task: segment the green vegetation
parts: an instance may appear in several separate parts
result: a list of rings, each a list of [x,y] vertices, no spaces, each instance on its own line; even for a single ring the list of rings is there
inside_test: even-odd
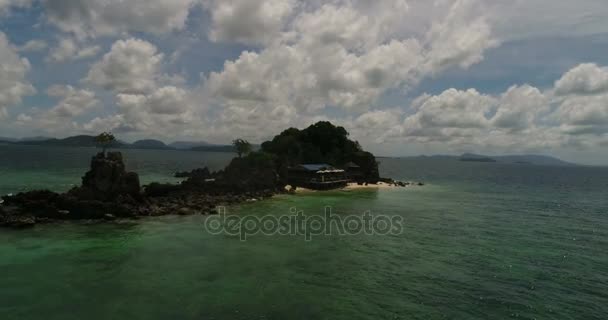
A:
[[[112,133],[108,132],[103,132],[95,138],[95,142],[96,142],[98,146],[102,148],[102,153],[105,155],[107,148],[109,147],[116,142],[116,139]]]
[[[290,166],[306,163],[325,163],[340,167],[350,162],[353,162],[360,166],[367,180],[376,182],[379,177],[378,166],[374,155],[363,150],[358,142],[349,139],[349,134],[344,127],[336,126],[329,122],[318,122],[303,130],[292,128],[286,130],[272,140],[262,143],[262,151],[276,155],[282,162],[286,163]]]
[[[242,139],[235,139],[232,143],[239,158],[240,158],[244,155],[248,154],[252,151],[252,147],[250,143],[246,140]]]

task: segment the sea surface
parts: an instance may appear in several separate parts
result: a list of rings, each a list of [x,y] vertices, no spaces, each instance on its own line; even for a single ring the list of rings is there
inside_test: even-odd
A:
[[[390,235],[323,235],[306,242],[302,235],[251,235],[243,242],[236,235],[214,235],[204,229],[207,216],[153,218],[117,224],[81,224],[69,223],[41,226],[26,231],[0,230],[0,319],[439,319],[607,319],[608,306],[608,167],[551,167],[422,159],[382,159],[381,175],[406,180],[424,181],[426,186],[399,189],[343,191],[286,196],[227,208],[228,212],[242,217],[289,214],[294,207],[308,215],[320,215],[328,205],[339,215],[362,215],[366,213],[403,217],[403,233]],[[0,193],[12,193],[39,187],[64,192],[79,182],[95,149],[0,146]],[[130,150],[123,152],[129,168],[140,173],[143,181],[173,181],[172,172],[206,166],[218,170],[230,160],[232,154]]]

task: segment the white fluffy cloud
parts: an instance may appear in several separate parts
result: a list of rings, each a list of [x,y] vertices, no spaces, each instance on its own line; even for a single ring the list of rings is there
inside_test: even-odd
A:
[[[556,94],[560,95],[577,94],[593,94],[608,91],[608,67],[599,67],[598,65],[590,63],[584,63],[572,69],[565,74],[556,82],[555,87]]]
[[[158,89],[149,95],[143,95],[121,94],[117,95],[117,103],[119,107],[126,109],[130,109],[129,111],[137,110],[139,112],[166,115],[177,115],[182,114],[191,108],[187,91],[183,89],[172,86],[167,86]]]
[[[118,132],[137,132],[161,136],[171,136],[183,130],[185,126],[190,125],[196,120],[195,111],[194,94],[191,90],[177,86],[183,84],[183,80],[180,75],[162,73],[165,66],[164,55],[151,43],[143,40],[131,38],[127,40],[120,40],[114,43],[111,50],[92,66],[84,82],[96,85],[115,94],[115,101],[118,113],[104,117],[98,117],[83,125],[83,129],[89,131],[108,130]]]
[[[494,98],[481,94],[474,89],[470,89],[466,91],[461,91],[454,89],[449,89],[436,96],[427,96],[424,101],[420,101],[421,104],[416,113],[406,118],[403,124],[403,135],[410,137],[414,137],[419,138],[423,141],[442,140],[455,137],[469,137],[490,124],[487,115],[496,102]]]
[[[63,38],[57,43],[56,47],[52,48],[46,61],[59,63],[67,61],[84,59],[96,56],[101,50],[101,47],[97,45],[82,46],[73,39],[69,38]]]
[[[7,117],[7,108],[12,107],[21,103],[24,96],[30,95],[35,93],[35,88],[27,81],[26,76],[31,67],[29,61],[25,58],[20,57],[17,52],[17,48],[11,44],[4,33],[0,32],[0,118]]]
[[[80,37],[120,34],[124,32],[142,32],[156,34],[164,34],[177,30],[183,29],[187,20],[191,7],[196,4],[198,0],[107,0],[103,1],[95,0],[43,0],[48,21],[56,26],[64,32],[70,32]]]
[[[19,114],[15,119],[15,123],[20,126],[25,126],[33,130],[41,130],[44,132],[52,134],[70,134],[74,131],[80,129],[80,125],[77,122],[77,117],[81,116],[92,110],[101,104],[94,92],[84,89],[79,89],[69,85],[53,85],[47,89],[47,95],[52,99],[58,101],[49,109],[32,108],[23,113]]]
[[[48,115],[54,118],[66,118],[70,119],[83,113],[91,109],[99,104],[99,100],[96,98],[95,93],[89,90],[77,89],[69,85],[65,86],[58,85],[54,85],[47,90],[47,94],[52,97],[59,98],[61,99],[53,108],[49,110]]]
[[[546,96],[537,88],[527,85],[521,86],[513,86],[506,91],[500,98],[498,109],[492,121],[496,127],[511,130],[523,130],[532,127],[538,114],[547,110],[549,106],[549,102]]]
[[[444,19],[434,23],[427,35],[427,44],[430,48],[427,57],[427,67],[430,72],[436,72],[456,65],[463,68],[467,68],[483,60],[483,55],[484,51],[498,45],[498,41],[493,38],[490,25],[486,16],[482,14],[483,7],[479,1],[473,0],[455,0]]]
[[[120,40],[114,43],[110,52],[104,55],[102,59],[94,64],[84,81],[118,93],[144,93],[156,87],[156,82],[160,76],[159,72],[164,55],[158,52],[157,47],[146,41],[132,38],[127,40]]]
[[[559,107],[556,114],[561,124],[561,129],[568,134],[580,135],[589,134],[601,134],[608,133],[608,94],[602,94],[591,96],[575,96],[567,98]]]
[[[327,107],[340,107],[350,112],[359,112],[369,110],[383,94],[390,90],[406,90],[414,86],[423,78],[454,66],[466,68],[482,60],[484,51],[496,45],[497,41],[492,38],[490,26],[483,15],[474,16],[476,6],[481,2],[474,0],[459,0],[448,3],[438,2],[444,14],[436,14],[430,10],[414,11],[424,6],[415,2],[413,7],[406,1],[392,0],[375,3],[360,1],[332,1],[322,4],[313,1],[296,5],[297,10],[289,9],[289,22],[282,21],[274,25],[274,41],[258,52],[243,52],[238,59],[226,62],[222,71],[211,73],[204,86],[217,103],[235,113],[235,107],[246,112],[246,106],[269,112],[280,105],[295,109],[298,114],[311,114]],[[242,27],[241,22],[247,21],[246,13],[233,7],[241,2],[227,2],[223,23]],[[421,14],[434,21],[428,32],[420,32],[421,25],[407,22],[409,17],[415,20]],[[249,25],[251,34],[265,34],[263,27]],[[284,1],[285,7],[293,8],[292,1]],[[232,36],[232,40],[239,41],[237,36]]]
[[[512,86],[506,92],[495,96],[482,94],[474,89],[464,91],[449,89],[438,95],[425,94],[414,100],[412,107],[416,112],[406,117],[401,126],[391,128],[386,136],[391,139],[410,142],[439,144],[446,146],[465,148],[478,148],[489,147],[513,150],[520,150],[572,147],[591,147],[608,139],[608,91],[603,89],[602,72],[606,68],[595,65],[582,64],[565,73],[555,86],[544,91],[528,85]],[[385,125],[393,126],[391,122],[387,119]]]
[[[296,0],[273,0],[261,1],[239,0],[213,0],[208,3],[209,10],[211,14],[212,22],[212,27],[209,33],[209,37],[214,41],[240,42],[247,44],[265,44],[273,41],[279,37],[287,18],[295,8]]]
[[[26,52],[36,52],[44,50],[48,47],[48,45],[46,41],[38,39],[34,39],[28,41],[19,48],[19,51]]]

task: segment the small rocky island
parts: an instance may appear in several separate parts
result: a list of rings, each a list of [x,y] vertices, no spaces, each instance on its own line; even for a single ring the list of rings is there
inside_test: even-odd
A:
[[[363,151],[358,143],[348,139],[348,134],[344,128],[335,126],[328,122],[320,122],[300,131],[293,128],[286,130],[271,141],[263,143],[260,151],[252,152],[245,146],[226,168],[217,172],[211,172],[206,168],[178,174],[186,179],[181,184],[168,184],[152,183],[142,187],[137,173],[127,172],[121,152],[101,152],[92,157],[89,171],[83,176],[81,185],[65,193],[57,193],[46,190],[32,191],[3,197],[0,206],[0,226],[16,228],[30,227],[40,223],[68,220],[109,220],[169,215],[216,214],[217,206],[239,203],[254,199],[263,199],[286,191],[290,166],[313,161],[327,163],[337,166],[356,164],[360,171],[357,177],[357,183],[375,184],[381,181],[400,185],[391,179],[380,179],[378,171],[378,165],[373,154]]]

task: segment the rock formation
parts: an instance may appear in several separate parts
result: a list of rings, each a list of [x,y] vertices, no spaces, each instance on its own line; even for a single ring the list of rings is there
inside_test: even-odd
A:
[[[108,152],[107,155],[100,153],[93,157],[91,161],[90,169],[82,179],[82,183],[81,187],[71,190],[70,194],[81,200],[89,200],[110,201],[115,200],[120,196],[129,196],[135,199],[141,199],[139,178],[137,174],[132,172],[126,172],[121,152]]]
[[[92,157],[90,169],[82,179],[82,185],[62,194],[49,191],[34,191],[3,197],[4,202],[0,208],[0,226],[17,228],[30,227],[38,223],[65,220],[104,220],[109,221],[121,218],[135,218],[141,216],[154,216],[175,214],[186,215],[197,213],[206,214],[217,214],[217,205],[243,202],[253,199],[261,199],[269,197],[278,192],[281,188],[277,174],[274,168],[273,158],[263,154],[253,154],[246,157],[234,159],[228,167],[220,172],[212,173],[206,168],[195,170],[188,174],[191,177],[179,185],[153,183],[144,187],[144,193],[141,192],[138,174],[126,171],[122,156],[119,152],[106,154],[100,153]]]

